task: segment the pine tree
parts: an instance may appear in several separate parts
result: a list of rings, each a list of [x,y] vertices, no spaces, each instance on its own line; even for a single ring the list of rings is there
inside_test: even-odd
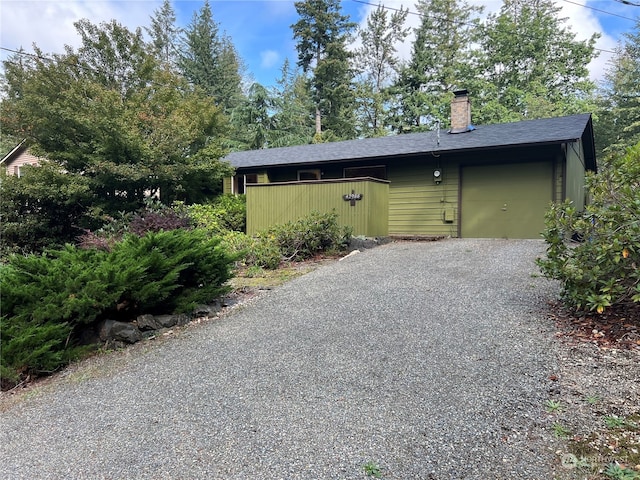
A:
[[[366,137],[384,135],[389,107],[390,94],[389,87],[396,80],[400,62],[397,56],[396,45],[404,40],[409,33],[409,29],[404,27],[407,16],[408,10],[399,10],[390,15],[384,7],[380,6],[367,17],[367,26],[359,32],[362,45],[355,53],[354,58],[358,79],[357,83],[358,127],[359,133]]]
[[[201,9],[194,14],[191,22],[183,33],[182,46],[178,62],[178,66],[182,73],[191,83],[204,89],[226,113],[230,113],[233,108],[237,106],[242,96],[240,67],[241,62],[233,45],[228,37],[220,35],[218,24],[214,21],[213,14],[208,0],[206,0]]]
[[[277,86],[273,95],[274,102],[273,106],[274,110],[273,120],[274,130],[271,135],[270,147],[280,147],[305,144],[311,143],[314,133],[314,117],[315,109],[308,86],[308,82],[299,70],[292,70],[288,60],[285,60],[281,72],[281,78],[277,80]]]
[[[596,144],[599,151],[619,151],[640,142],[640,19],[635,26],[635,31],[624,34],[624,43],[618,47],[605,76],[605,81],[598,94],[598,115],[594,127],[596,131]]]
[[[579,112],[583,109],[583,101],[595,86],[589,81],[587,65],[596,56],[593,49],[597,34],[584,41],[578,41],[570,30],[564,26],[566,19],[558,17],[560,8],[550,0],[506,0],[498,14],[490,15],[485,26],[482,44],[485,55],[485,70],[489,85],[479,96],[483,107],[475,110],[485,118],[481,118],[483,123],[517,120],[524,117],[539,118]]]
[[[463,1],[455,0],[418,0],[416,7],[421,16],[421,23],[414,31],[415,35],[410,62],[402,70],[394,89],[397,100],[397,112],[394,127],[401,131],[408,129],[412,131],[431,128],[439,120],[444,126],[449,118],[449,105],[452,91],[458,88],[472,89],[472,82],[478,74],[477,51],[471,47],[479,38],[479,23],[477,15],[481,10]]]
[[[178,37],[180,30],[176,25],[176,16],[170,0],[164,0],[162,6],[156,10],[151,18],[151,23],[150,27],[145,27],[146,31],[151,38],[150,47],[152,52],[162,65],[171,68],[176,64],[177,58],[177,47]]]
[[[233,112],[231,119],[234,130],[238,135],[237,139],[238,145],[236,145],[237,149],[248,149],[252,150],[265,148],[268,146],[270,135],[273,130],[273,118],[271,113],[274,101],[269,92],[265,87],[258,83],[253,83],[249,89],[247,97],[244,100]]]
[[[306,0],[295,2],[295,6],[300,19],[292,26],[294,37],[297,41],[298,63],[305,74],[309,74],[312,97],[315,104],[315,141],[323,141],[333,136],[337,138],[351,138],[355,135],[353,118],[354,96],[352,85],[352,74],[349,62],[351,54],[347,49],[347,43],[356,25],[349,21],[349,17],[341,14],[340,0]],[[324,131],[331,131],[329,136]]]

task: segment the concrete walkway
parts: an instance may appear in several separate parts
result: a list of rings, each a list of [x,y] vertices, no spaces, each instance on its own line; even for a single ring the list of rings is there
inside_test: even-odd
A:
[[[556,294],[556,285],[535,275],[534,258],[545,250],[542,241],[452,240],[429,243],[394,243],[363,252],[317,270],[268,293],[218,321],[196,326],[168,341],[136,349],[137,355],[114,355],[103,371],[90,370],[72,382],[63,382],[3,411],[0,417],[0,479],[347,479],[366,478],[364,466],[377,467],[384,479],[552,479],[549,429],[544,420],[544,404],[554,366],[551,324],[544,317],[545,302]]]

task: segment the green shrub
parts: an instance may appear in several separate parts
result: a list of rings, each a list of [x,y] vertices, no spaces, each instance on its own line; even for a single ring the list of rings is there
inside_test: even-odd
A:
[[[256,266],[271,269],[277,268],[283,260],[304,260],[323,252],[331,252],[338,251],[346,247],[351,237],[352,228],[340,226],[337,221],[337,213],[331,213],[321,214],[314,211],[312,214],[297,221],[275,226],[252,237],[238,232],[228,232],[223,235],[223,242],[230,251],[239,256],[242,264],[249,267]]]
[[[217,198],[213,203],[205,204],[195,204],[187,206],[182,206],[194,225],[208,231],[213,235],[223,234],[229,231],[244,232],[246,229],[246,199],[245,195],[239,195],[225,194]]]
[[[640,197],[640,143],[623,156],[610,158],[599,174],[587,176],[587,187],[592,199],[591,203],[582,214],[569,203],[555,205],[547,212],[544,236],[547,243],[547,258],[537,261],[542,271],[547,276],[561,281],[564,300],[568,307],[578,310],[590,310],[601,313],[608,307],[637,307],[640,302]],[[571,244],[570,238],[581,240],[576,244]]]
[[[202,230],[173,230],[147,234],[141,237],[128,234],[109,251],[97,249],[81,249],[68,245],[63,249],[46,251],[40,255],[21,256],[15,255],[9,257],[9,263],[0,268],[0,280],[2,287],[2,310],[0,348],[3,381],[9,381],[24,373],[50,371],[65,363],[79,352],[75,336],[79,325],[90,323],[102,318],[133,317],[140,313],[188,312],[198,304],[213,300],[228,291],[226,281],[231,277],[232,265],[236,258],[223,247],[219,238],[212,238]]]
[[[317,212],[312,212],[311,214],[297,221],[276,226],[270,229],[261,236],[275,237],[285,260],[302,260],[310,258],[321,252],[339,251],[347,246],[352,234],[352,228],[338,225],[338,216],[336,212],[322,214]]]
[[[275,238],[267,236],[252,237],[240,232],[226,232],[223,237],[223,243],[232,253],[237,255],[241,262],[246,266],[257,266],[269,269],[276,269],[280,264],[282,260],[282,255]]]
[[[163,204],[156,199],[147,198],[144,207],[135,212],[121,212],[115,217],[106,217],[106,223],[99,229],[95,231],[87,231],[78,237],[78,244],[84,248],[94,248],[109,250],[128,233],[141,236],[151,232],[156,232],[191,228],[189,219],[182,209],[169,207]]]

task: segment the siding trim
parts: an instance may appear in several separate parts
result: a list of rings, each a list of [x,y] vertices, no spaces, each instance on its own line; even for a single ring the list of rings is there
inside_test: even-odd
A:
[[[292,181],[282,182],[274,182],[266,184],[254,183],[247,183],[246,186],[257,187],[263,187],[285,185],[293,185],[316,184],[341,183],[356,182],[369,182],[385,184],[389,184],[391,181],[367,177],[356,177],[354,178],[341,178],[337,179],[315,180]]]

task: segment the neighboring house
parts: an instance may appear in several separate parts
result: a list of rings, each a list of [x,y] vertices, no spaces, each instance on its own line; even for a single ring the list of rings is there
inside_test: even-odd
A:
[[[4,157],[0,161],[0,165],[5,169],[7,174],[12,175],[21,176],[21,168],[26,165],[36,166],[40,163],[41,159],[29,153],[28,149],[24,140]]]
[[[580,211],[585,205],[585,171],[597,171],[591,115],[586,114],[475,127],[471,125],[470,102],[466,91],[458,91],[452,103],[452,129],[385,137],[231,153],[226,159],[236,170],[236,175],[224,182],[225,192],[247,194],[247,232],[252,234],[274,224],[296,219],[312,211],[337,211],[342,223],[352,225],[356,235],[421,237],[444,236],[482,238],[539,238],[544,226],[544,215],[550,203],[570,199]]]

